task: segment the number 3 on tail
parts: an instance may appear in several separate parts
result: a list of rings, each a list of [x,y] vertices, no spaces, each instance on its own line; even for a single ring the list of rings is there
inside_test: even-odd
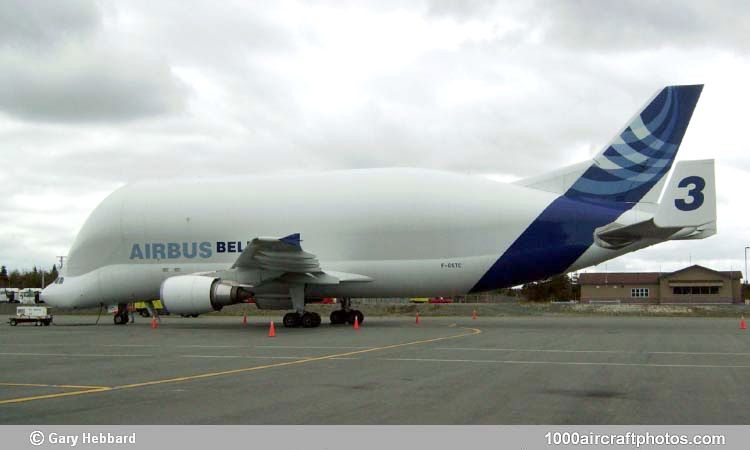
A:
[[[682,211],[692,211],[698,209],[703,204],[704,200],[703,190],[706,184],[703,178],[696,176],[690,176],[681,180],[678,185],[679,188],[685,188],[692,185],[687,194],[692,201],[686,203],[685,199],[675,199],[675,206]]]

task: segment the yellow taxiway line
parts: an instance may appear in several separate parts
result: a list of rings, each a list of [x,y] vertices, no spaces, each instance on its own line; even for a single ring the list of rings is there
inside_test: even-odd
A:
[[[136,383],[113,387],[113,390],[127,389],[154,385],[202,379],[234,374],[286,366],[296,365],[311,362],[343,357],[377,351],[422,344],[473,335],[481,333],[481,330],[474,328],[469,328],[470,332],[454,335],[409,342],[365,349],[316,357],[312,357],[290,361],[251,367],[245,368],[233,369],[225,371],[206,373],[202,374]]]
[[[465,328],[469,331],[459,334],[376,347],[316,357],[312,357],[278,363],[214,372],[142,382],[110,387],[106,386],[42,385],[37,385],[14,383],[0,383],[0,386],[23,386],[84,388],[77,391],[16,398],[0,400],[0,405],[25,402],[37,400],[57,398],[111,391],[144,387],[163,384],[190,381],[248,372],[281,367],[303,364],[311,362],[341,358],[367,353],[452,339],[480,334],[482,330],[475,328]]]
[[[19,387],[46,387],[55,388],[78,389],[78,390],[60,393],[13,398],[4,400],[0,400],[0,405],[26,402],[28,401],[71,396],[107,391],[112,389],[111,387],[101,386],[58,385],[48,384],[14,383],[0,383],[0,386]]]
[[[106,386],[96,386],[74,385],[68,385],[46,384],[24,383],[0,383],[0,386],[21,387],[45,387],[60,388],[83,389],[96,389],[109,388]]]

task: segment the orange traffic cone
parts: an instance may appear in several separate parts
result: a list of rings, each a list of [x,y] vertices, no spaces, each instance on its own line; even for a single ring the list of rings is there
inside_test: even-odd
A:
[[[158,323],[155,316],[152,316],[151,323],[151,328],[154,329],[158,328]]]
[[[358,317],[359,316],[355,315],[355,319],[353,327],[356,331],[357,330],[360,328]]]
[[[416,313],[416,318],[415,323],[418,324],[420,323],[420,316],[418,310]]]
[[[743,314],[741,317],[740,325],[740,329],[742,330],[746,330],[747,329],[747,325]]]
[[[244,327],[245,326],[247,325],[247,314],[245,311],[243,314],[243,319],[242,323]]]
[[[276,333],[275,332],[275,326],[273,321],[271,321],[269,329],[268,337],[275,337]]]
[[[477,314],[476,310],[473,310],[472,315],[472,320],[477,320]]]

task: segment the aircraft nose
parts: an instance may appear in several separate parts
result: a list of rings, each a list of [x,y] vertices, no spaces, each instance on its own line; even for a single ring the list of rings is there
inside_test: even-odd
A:
[[[40,295],[40,300],[51,306],[60,306],[60,297],[59,292],[57,292],[56,286],[53,284],[43,289]]]

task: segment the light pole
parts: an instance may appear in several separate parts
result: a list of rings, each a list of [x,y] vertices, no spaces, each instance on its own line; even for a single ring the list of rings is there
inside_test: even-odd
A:
[[[744,250],[745,262],[745,284],[748,284],[748,280],[747,261],[747,252],[749,248],[750,250],[750,246],[746,246]]]

